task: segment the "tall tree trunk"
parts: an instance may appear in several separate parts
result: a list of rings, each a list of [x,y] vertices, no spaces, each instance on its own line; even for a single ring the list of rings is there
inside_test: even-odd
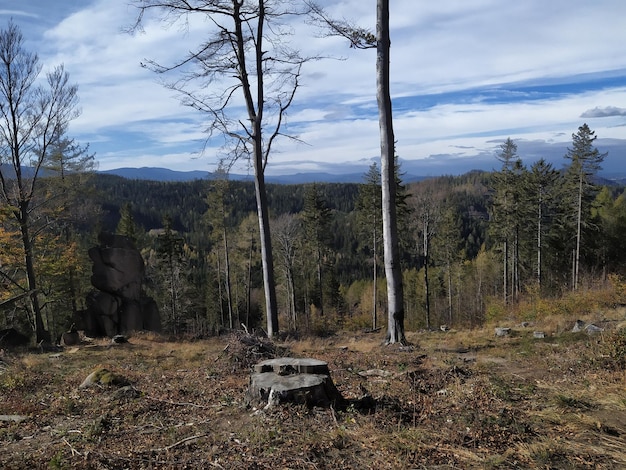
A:
[[[323,287],[322,264],[322,258],[321,249],[319,241],[317,243],[317,274],[318,292],[320,308],[319,315],[324,317],[324,304]]]
[[[392,114],[392,105],[390,93],[390,49],[389,14],[389,0],[377,0],[377,95],[381,149],[381,172],[383,235],[385,271],[387,282],[388,308],[388,327],[386,343],[405,342],[404,323],[404,306],[402,276],[399,255],[396,206],[395,149]]]
[[[233,320],[233,307],[231,287],[230,270],[229,253],[227,233],[225,224],[226,222],[223,213],[223,242],[224,254],[225,266],[224,270],[225,276],[225,287],[226,291],[228,308],[229,328],[233,329],[234,325]]]
[[[509,258],[508,254],[509,250],[508,245],[508,241],[506,238],[503,243],[503,295],[504,305],[508,304],[508,277],[509,273],[508,266]]]
[[[266,160],[264,152],[262,134],[262,125],[265,100],[264,91],[263,58],[264,53],[263,48],[265,13],[265,0],[258,0],[258,25],[255,44],[256,74],[256,113],[251,91],[251,85],[245,72],[241,78],[249,116],[253,127],[252,131],[255,190],[259,223],[259,228],[267,323],[267,334],[271,339],[279,330],[277,301],[275,287],[273,256],[268,205],[264,176]],[[239,57],[245,57],[243,40],[244,36],[241,17],[239,10],[243,2],[235,1],[233,3],[237,21],[237,33]]]
[[[377,230],[376,224],[374,224],[373,235],[373,290],[372,323],[372,329],[376,331],[377,325],[377,304],[378,300],[377,291],[377,273],[378,269],[377,262]]]
[[[538,211],[537,234],[537,283],[540,290],[541,290],[542,280],[542,215],[542,202],[540,197],[538,207]]]
[[[428,221],[425,217],[423,230],[424,232],[423,248],[424,254],[424,276],[425,298],[426,322],[426,327],[428,331],[431,326],[430,298],[429,281],[428,275],[429,255],[429,232]]]
[[[258,167],[262,166],[262,155],[255,155],[255,187],[260,234],[261,254],[263,274],[267,322],[267,334],[271,339],[278,331],[278,321],[277,302],[274,277],[272,248],[268,208],[263,169]],[[261,153],[259,137],[258,147],[258,152],[255,148],[255,153]]]
[[[249,253],[248,260],[248,264],[246,286],[246,327],[249,328],[250,326],[249,322],[250,318],[251,308],[251,278],[252,266],[253,244],[253,235],[251,232]]]
[[[216,260],[217,264],[218,286],[218,293],[220,309],[220,314],[221,326],[224,327],[225,325],[225,318],[223,300],[222,284],[221,275],[221,264],[219,250],[217,250]]]
[[[452,324],[453,317],[452,286],[452,277],[451,264],[448,260],[447,264],[448,284],[448,322],[450,327]]]
[[[25,263],[28,287],[30,294],[30,301],[34,318],[34,323],[37,343],[46,342],[50,341],[49,332],[45,330],[41,309],[39,302],[37,283],[34,266],[33,246],[30,238],[28,218],[28,208],[26,204],[22,204],[20,216],[20,228],[24,250]]]
[[[293,269],[289,268],[287,275],[288,290],[289,312],[293,330],[297,329],[296,328],[297,322],[297,318],[295,300],[295,285]]]
[[[577,223],[576,244],[574,260],[573,265],[573,289],[576,290],[578,289],[579,276],[580,254],[581,239],[582,227],[582,207],[583,185],[583,174],[581,169],[579,180],[579,186],[577,210]]]

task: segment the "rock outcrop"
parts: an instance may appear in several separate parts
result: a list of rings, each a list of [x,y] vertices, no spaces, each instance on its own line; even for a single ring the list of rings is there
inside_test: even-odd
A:
[[[131,240],[125,236],[106,233],[101,233],[99,237],[99,245],[89,250],[89,256],[93,262],[91,282],[95,289],[87,295],[87,309],[81,312],[79,323],[87,336],[97,337],[102,336],[112,337],[118,334],[142,330],[161,331],[161,324],[158,308],[153,299],[143,296],[141,288],[145,270],[143,258]]]
[[[0,348],[11,348],[27,346],[30,341],[29,337],[21,333],[13,328],[8,328],[6,329],[0,330]]]

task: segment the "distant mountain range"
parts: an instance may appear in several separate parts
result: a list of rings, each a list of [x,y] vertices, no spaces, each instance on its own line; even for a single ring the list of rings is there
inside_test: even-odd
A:
[[[190,181],[200,179],[214,179],[214,174],[207,171],[176,171],[164,168],[145,167],[141,168],[122,168],[100,171],[97,173],[115,175],[129,179],[173,182]],[[362,173],[342,173],[344,174],[321,172],[315,172],[299,173],[288,175],[266,175],[266,183],[285,184],[326,183],[361,183],[364,179],[365,171]],[[240,181],[253,181],[253,175],[229,174],[229,179]],[[418,181],[425,178],[420,176],[403,174],[403,182],[409,182]]]
[[[456,176],[474,171],[495,171],[498,162],[491,159],[482,161],[477,159],[470,161],[466,159],[444,161],[401,160],[401,168],[402,180],[405,184],[429,178],[446,175]],[[276,184],[335,183],[362,183],[373,160],[365,160],[356,164],[344,164],[340,163],[325,165],[324,171],[310,172],[303,172],[281,175],[266,174],[266,182]],[[152,167],[132,168],[128,167],[99,171],[98,174],[113,175],[132,180],[142,180],[168,182],[182,182],[203,179],[214,179],[214,174],[208,171],[177,171],[169,169]],[[626,167],[622,162],[622,158],[615,158],[604,162],[603,169],[598,173],[599,184],[626,185]],[[249,174],[236,174],[230,173],[229,179],[239,181],[253,181],[253,176]],[[12,165],[0,164],[0,171],[7,177],[14,175]],[[32,168],[24,167],[23,172],[24,176],[30,177],[34,174]],[[562,156],[560,161],[555,159],[552,163],[557,170],[562,166]],[[43,171],[40,176],[47,176],[47,172]]]
[[[182,182],[203,179],[214,179],[214,174],[207,171],[178,171],[162,168],[145,167],[141,168],[121,168],[101,171],[97,173],[120,176],[127,179],[169,182]],[[284,184],[329,183],[363,183],[366,170],[361,173],[342,173],[316,172],[298,173],[287,175],[266,175],[266,183]],[[614,173],[601,172],[598,176],[599,184],[616,185],[626,185],[626,176],[624,172]],[[445,173],[438,175],[431,174],[426,176],[402,172],[402,182],[409,183],[446,174],[463,174],[463,172]],[[230,180],[243,181],[253,181],[253,175],[229,174]],[[475,170],[468,169],[464,173],[472,171],[493,171],[493,169]]]

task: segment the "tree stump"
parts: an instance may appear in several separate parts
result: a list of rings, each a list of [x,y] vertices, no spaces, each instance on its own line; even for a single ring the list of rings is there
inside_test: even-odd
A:
[[[306,404],[311,407],[316,406],[327,407],[342,401],[343,398],[331,379],[327,362],[308,358],[277,358],[264,361],[255,365],[252,372],[247,397],[247,405],[256,405],[266,403],[265,408],[282,403]]]

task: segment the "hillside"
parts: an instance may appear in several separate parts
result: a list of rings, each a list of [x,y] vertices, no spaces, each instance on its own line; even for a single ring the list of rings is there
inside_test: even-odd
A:
[[[136,335],[127,344],[112,346],[106,341],[90,341],[59,353],[40,354],[24,352],[5,353],[0,360],[0,388],[3,398],[0,404],[0,467],[7,469],[122,468],[313,469],[393,469],[408,468],[435,469],[617,469],[626,467],[626,404],[623,390],[626,309],[605,310],[583,319],[603,325],[607,330],[598,337],[569,332],[577,316],[555,317],[525,326],[511,324],[514,335],[496,339],[491,327],[469,331],[421,332],[409,334],[410,347],[381,347],[382,334],[343,333],[326,339],[290,340],[258,350],[250,346],[260,344],[242,333],[192,342],[172,342],[157,336]],[[276,354],[327,360],[336,386],[349,404],[329,409],[282,404],[260,411],[245,406],[250,364]],[[131,385],[77,388],[93,369],[104,366],[127,379]],[[546,339],[532,338],[536,330],[546,332]]]

